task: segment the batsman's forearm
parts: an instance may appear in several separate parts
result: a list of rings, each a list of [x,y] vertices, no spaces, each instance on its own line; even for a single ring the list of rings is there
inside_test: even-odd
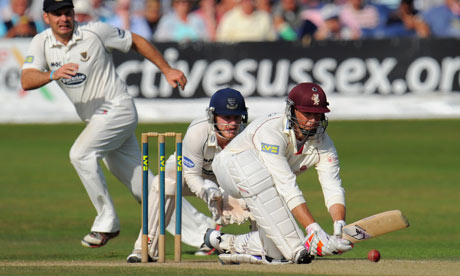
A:
[[[344,220],[345,222],[346,214],[346,209],[344,205],[340,204],[334,204],[329,208],[329,212],[333,221]]]
[[[167,70],[171,69],[171,67],[156,47],[150,43],[144,38],[132,32],[132,48],[147,59],[153,63],[165,74]]]
[[[291,212],[297,221],[305,228],[312,223],[316,221],[314,219],[313,217],[306,204],[307,203],[302,203],[292,209]]]
[[[51,72],[43,72],[36,69],[24,69],[21,74],[21,84],[23,89],[26,90],[30,90],[39,88],[51,82],[50,75]]]

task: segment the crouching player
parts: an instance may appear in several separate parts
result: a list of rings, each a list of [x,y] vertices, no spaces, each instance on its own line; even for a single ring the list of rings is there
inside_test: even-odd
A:
[[[328,121],[325,115],[329,110],[325,93],[320,86],[314,83],[301,83],[292,89],[289,93],[284,114],[272,114],[255,120],[216,157],[212,165],[213,170],[222,189],[234,197],[244,199],[255,220],[258,230],[244,235],[236,235],[223,234],[216,230],[209,229],[205,236],[205,243],[223,253],[219,257],[223,263],[237,263],[241,262],[256,263],[278,262],[309,263],[316,256],[324,256],[343,253],[352,249],[353,245],[342,237],[342,229],[345,224],[346,209],[344,192],[339,174],[339,163],[336,150],[332,141],[326,132]],[[327,234],[315,220],[308,208],[303,195],[296,181],[296,176],[312,167],[316,169],[324,196],[325,204],[332,218],[334,231],[332,235]],[[306,230],[306,238],[296,221]]]
[[[207,109],[207,117],[194,120],[188,128],[183,140],[183,170],[185,184],[183,192],[184,195],[195,195],[203,199],[207,204],[213,216],[213,220],[204,216],[186,201],[183,201],[183,209],[196,210],[193,219],[184,216],[183,223],[183,229],[194,229],[193,233],[201,233],[194,240],[201,243],[204,235],[210,224],[225,225],[232,223],[244,223],[250,216],[244,200],[239,200],[222,193],[217,183],[211,166],[215,157],[236,135],[242,131],[248,118],[247,110],[244,99],[240,92],[230,88],[225,88],[214,93]],[[159,180],[157,175],[149,195],[149,244],[148,253],[151,261],[156,260],[158,255],[158,241],[159,237],[158,228],[158,210],[159,206],[157,189]],[[174,216],[175,207],[174,200],[176,182],[175,153],[167,159],[165,183],[166,184],[165,223],[170,226],[175,224],[169,222]],[[133,252],[128,257],[128,262],[141,262],[141,252],[142,230],[135,244]],[[183,231],[182,238],[191,235]],[[199,217],[203,218],[199,222],[195,219]]]

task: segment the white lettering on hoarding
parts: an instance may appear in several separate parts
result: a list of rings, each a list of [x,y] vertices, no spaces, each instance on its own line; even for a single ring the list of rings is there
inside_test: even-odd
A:
[[[171,64],[185,73],[189,79],[185,90],[180,92],[180,98],[190,98],[196,96],[197,91],[202,90],[206,96],[211,96],[216,90],[229,86],[239,90],[246,96],[282,97],[298,82],[315,81],[321,84],[326,91],[331,91],[345,95],[362,95],[366,94],[399,95],[409,92],[420,94],[436,91],[450,91],[459,86],[460,57],[445,57],[439,62],[434,58],[425,56],[414,59],[408,66],[404,75],[400,75],[398,79],[391,79],[390,75],[398,66],[398,60],[393,57],[387,57],[383,59],[350,57],[340,61],[333,58],[322,58],[315,61],[310,58],[302,58],[292,61],[285,59],[274,60],[264,59],[259,61],[249,58],[241,59],[234,64],[230,61],[225,59],[219,59],[211,61],[203,60],[198,60],[193,63],[179,59],[179,50],[172,48],[165,50],[165,56]],[[129,85],[130,95],[137,96],[140,92],[145,98],[166,97],[171,97],[173,91],[156,67],[149,62],[142,63],[133,61],[127,61],[118,66],[117,71],[125,81],[131,74],[141,74],[141,89],[135,85]]]

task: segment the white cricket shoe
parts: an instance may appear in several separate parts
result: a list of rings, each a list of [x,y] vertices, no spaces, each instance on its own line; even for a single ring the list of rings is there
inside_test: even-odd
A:
[[[105,245],[108,241],[109,240],[114,238],[118,236],[120,232],[120,231],[109,233],[99,232],[95,232],[93,231],[86,235],[81,241],[82,246],[87,247],[93,248],[97,248]]]

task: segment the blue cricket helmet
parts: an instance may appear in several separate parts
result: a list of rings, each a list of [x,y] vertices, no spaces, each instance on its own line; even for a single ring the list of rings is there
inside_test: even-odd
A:
[[[234,89],[230,88],[224,88],[215,92],[212,96],[210,100],[209,106],[207,110],[208,112],[208,118],[213,121],[213,115],[241,115],[244,123],[246,123],[248,119],[247,107],[246,107],[244,98],[240,92]]]

